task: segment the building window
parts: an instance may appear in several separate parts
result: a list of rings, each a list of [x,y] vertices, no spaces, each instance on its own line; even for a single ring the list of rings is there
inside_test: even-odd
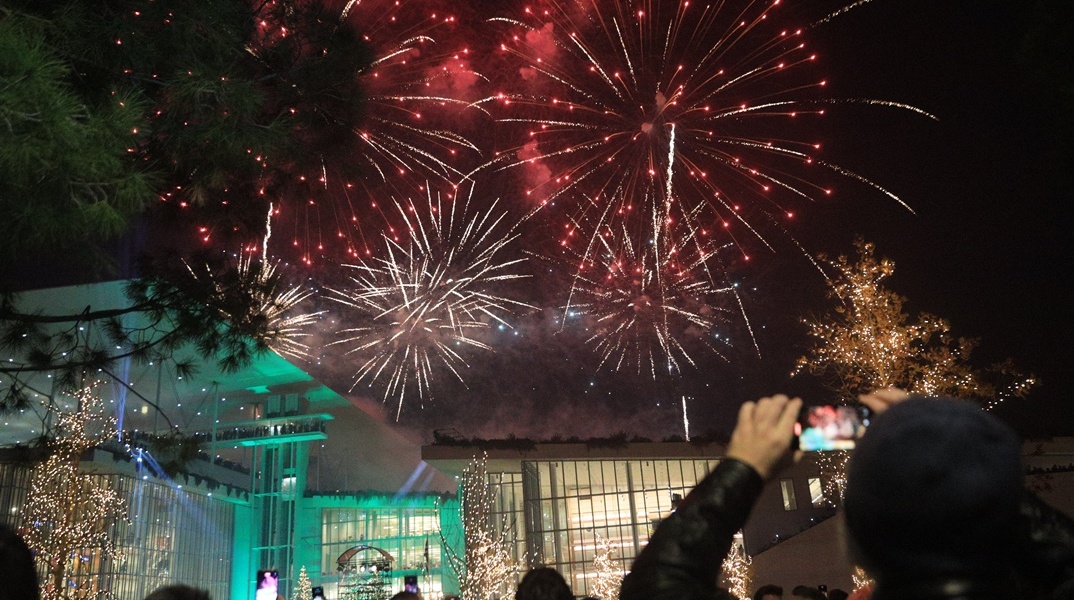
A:
[[[523,463],[526,490],[525,511],[516,513],[528,529],[521,534],[517,559],[555,568],[579,595],[591,594],[599,574],[593,564],[598,556],[610,550],[611,570],[624,575],[638,552],[646,543],[660,521],[673,511],[681,499],[717,465],[716,460],[599,460],[527,461]],[[517,505],[522,506],[521,493]]]
[[[815,508],[820,508],[827,505],[822,482],[820,478],[808,478],[808,484],[812,507]]]
[[[407,576],[418,576],[425,597],[441,597],[445,592],[445,581],[451,579],[448,552],[442,548],[449,534],[441,528],[441,513],[446,510],[443,504],[416,506],[392,503],[390,497],[371,496],[366,498],[355,497],[360,506],[321,507],[321,567],[320,580],[329,598],[367,597],[363,593],[386,598],[396,591],[401,591]],[[345,554],[347,559],[341,564],[336,561]],[[447,584],[457,589],[458,583]]]
[[[168,581],[195,581],[215,598],[231,597],[231,581],[234,522],[234,505],[195,493],[188,493],[168,485],[118,474],[96,473],[90,476],[111,488],[126,500],[129,519],[116,521],[104,531],[117,547],[120,555],[109,560],[96,550],[82,549],[68,572],[71,581],[78,581],[86,597],[95,597],[106,589],[117,598],[142,598]],[[17,524],[31,486],[30,470],[18,465],[0,463],[0,523]]]
[[[782,493],[784,510],[787,511],[796,510],[797,506],[793,483],[793,479],[780,479],[780,486]]]

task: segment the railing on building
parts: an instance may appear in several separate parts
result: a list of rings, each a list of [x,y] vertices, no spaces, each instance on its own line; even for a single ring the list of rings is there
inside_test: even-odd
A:
[[[215,426],[212,430],[193,433],[190,437],[205,442],[209,447],[228,446],[241,446],[246,447],[310,441],[327,439],[327,421],[333,420],[334,416],[324,413],[258,419],[240,422],[231,422]]]

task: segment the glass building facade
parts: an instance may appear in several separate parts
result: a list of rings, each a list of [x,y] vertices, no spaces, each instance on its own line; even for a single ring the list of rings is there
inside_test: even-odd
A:
[[[552,567],[563,575],[577,596],[595,595],[597,586],[607,584],[609,575],[624,575],[662,521],[723,460],[726,450],[722,445],[670,441],[626,443],[608,446],[569,442],[533,443],[491,448],[461,443],[440,443],[422,447],[422,458],[430,465],[461,480],[465,477],[474,456],[484,455],[488,487],[496,493],[495,508],[488,517],[489,529],[509,529],[515,563],[524,570],[540,566]],[[780,480],[762,490],[741,536],[743,550],[752,557],[830,518],[836,509],[823,492],[823,481],[816,462],[807,458],[784,471]]]
[[[281,496],[296,507],[280,513],[281,528],[294,533],[293,562],[264,563],[264,511],[256,510],[262,494],[252,493],[244,499],[225,499],[202,490],[124,472],[123,464],[106,459],[90,465],[94,477],[121,493],[126,502],[128,519],[115,521],[109,533],[119,550],[113,559],[89,550],[74,559],[69,572],[69,585],[81,585],[91,593],[106,592],[118,600],[139,600],[163,585],[182,582],[207,590],[213,598],[243,600],[253,597],[253,571],[259,568],[279,568],[281,579],[293,582],[304,565],[313,584],[324,587],[327,599],[388,597],[404,588],[405,579],[412,576],[428,600],[459,591],[459,583],[448,556],[464,554],[458,500],[452,495],[430,493],[396,496],[373,493],[338,495],[287,492]],[[16,528],[22,526],[22,511],[31,490],[31,469],[23,463],[0,463],[0,521]],[[378,595],[356,594],[361,584],[369,583],[368,571],[362,571],[363,562],[366,567],[377,564],[381,570]],[[280,585],[285,596],[294,589]]]
[[[300,569],[304,567],[313,585],[323,586],[329,600],[386,599],[403,588],[408,579],[416,583],[427,600],[460,592],[457,558],[465,556],[463,522],[458,495],[443,493],[323,492],[306,490],[302,452],[283,452],[280,446],[263,447],[265,455],[288,457],[281,461],[255,460],[249,493],[210,496],[208,489],[179,489],[175,483],[139,476],[128,463],[96,459],[90,469],[126,498],[130,520],[114,523],[112,535],[119,547],[120,556],[110,560],[89,551],[78,558],[71,577],[121,600],[139,600],[163,583],[186,582],[208,589],[215,599],[250,600],[253,594],[253,573],[260,568],[279,568],[282,594],[291,595]],[[567,579],[577,596],[592,595],[599,577],[596,561],[599,552],[611,550],[612,569],[624,574],[662,520],[718,464],[721,448],[701,450],[684,445],[667,448],[643,447],[613,457],[583,447],[538,449],[530,458],[507,452],[488,462],[484,475],[493,500],[487,511],[490,530],[502,532],[515,564],[523,570],[537,566],[552,566]],[[756,511],[754,539],[763,541],[795,533],[831,511],[814,470],[802,470],[770,487],[772,498],[762,495]],[[18,526],[30,483],[26,465],[0,463],[0,520]],[[448,468],[470,462],[472,449],[460,448],[439,464]],[[265,554],[278,545],[287,549],[286,556]],[[672,459],[676,451],[694,454]],[[272,543],[276,531],[287,535]],[[506,581],[505,594],[515,582]]]
[[[313,495],[304,498],[301,518],[308,523],[319,523],[316,547],[307,547],[306,557],[311,560],[313,551],[320,566],[318,570],[310,569],[311,575],[324,589],[328,598],[362,597],[367,598],[388,597],[403,589],[407,577],[416,582],[425,598],[437,598],[459,591],[458,578],[451,568],[450,553],[462,553],[462,531],[457,498],[435,494],[407,496],[400,498],[384,495]]]
[[[498,489],[497,511],[489,517],[497,522],[513,524],[515,539],[515,559],[531,567],[541,565],[555,567],[568,581],[577,595],[590,594],[597,575],[593,562],[600,547],[612,548],[612,558],[624,574],[659,523],[676,505],[718,462],[714,459],[650,459],[646,460],[581,460],[521,461],[521,473],[489,473],[489,484]]]
[[[95,474],[99,481],[120,492],[127,505],[128,520],[118,520],[112,524],[110,535],[117,545],[116,557],[108,558],[96,551],[85,551],[75,558],[69,572],[71,585],[88,586],[92,592],[109,592],[117,599],[141,599],[160,586],[176,582],[195,582],[198,587],[208,590],[213,598],[230,598],[231,589],[233,540],[235,512],[233,504],[177,488],[153,479],[143,479],[123,474]],[[21,512],[30,491],[30,469],[22,464],[0,464],[0,520],[14,527],[21,527]]]
[[[382,549],[391,554],[394,570],[415,574],[427,568],[439,569],[441,565],[441,549],[439,543],[433,543],[432,538],[438,538],[440,530],[438,510],[434,509],[384,507],[379,509],[349,508],[323,509],[322,565],[335,568],[338,558],[351,548],[361,546]],[[322,576],[333,574],[324,571],[322,566]]]
[[[196,582],[198,587],[208,590],[213,597],[228,598],[231,587],[234,516],[234,506],[199,494],[183,492],[175,487],[119,475],[108,475],[109,484],[123,494],[128,504],[129,522],[121,521],[116,524],[113,539],[117,540],[120,553],[118,560],[91,565],[84,562],[86,579],[97,579],[104,588],[121,598],[142,598],[157,587],[177,581]]]

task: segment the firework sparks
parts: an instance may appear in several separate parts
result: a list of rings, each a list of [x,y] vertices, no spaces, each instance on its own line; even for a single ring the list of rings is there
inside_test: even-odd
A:
[[[318,320],[322,312],[302,313],[295,310],[304,302],[313,296],[313,292],[301,285],[286,286],[278,270],[279,262],[268,263],[243,254],[232,272],[216,273],[208,264],[198,269],[186,263],[187,270],[195,280],[211,291],[206,301],[216,308],[225,320],[280,354],[297,358],[309,358],[309,348],[301,339],[308,336],[308,327]]]
[[[503,257],[518,234],[505,221],[507,213],[498,211],[496,202],[482,212],[469,210],[472,194],[463,200],[428,193],[424,205],[415,203],[395,205],[409,235],[402,243],[385,234],[386,258],[375,257],[350,266],[356,272],[348,289],[330,289],[332,299],[357,309],[366,324],[343,330],[344,338],[332,343],[350,346],[345,354],[357,356],[360,362],[354,376],[354,387],[363,380],[371,384],[386,378],[383,400],[397,400],[396,420],[400,416],[406,392],[414,387],[420,399],[429,396],[436,367],[444,367],[465,384],[460,369],[467,366],[464,349],[492,349],[477,336],[495,323],[509,327],[506,319],[512,311],[533,307],[498,293],[501,284],[526,277],[517,271],[524,259]]]
[[[827,15],[813,24],[812,27],[826,23],[839,16],[860,6],[870,2],[873,0],[859,0],[851,4],[843,7]]]
[[[268,263],[261,261],[254,261],[249,255],[239,260],[238,271],[240,279],[258,283],[250,288],[254,289],[255,314],[265,321],[265,329],[269,332],[266,338],[269,347],[280,354],[300,358],[309,358],[309,346],[300,340],[308,336],[308,328],[318,320],[323,311],[308,313],[296,312],[297,307],[313,296],[313,292],[304,286],[298,285],[283,288],[281,278],[276,274],[280,262]]]
[[[770,247],[758,220],[777,221],[793,218],[797,205],[829,196],[833,190],[816,182],[822,176],[847,178],[870,186],[901,203],[897,196],[848,169],[816,158],[820,143],[790,138],[799,122],[823,115],[828,105],[846,103],[878,104],[927,113],[903,104],[869,99],[834,100],[823,96],[827,82],[810,73],[817,57],[806,47],[801,29],[783,28],[776,23],[780,1],[752,2],[739,9],[720,3],[642,1],[634,4],[550,0],[538,8],[526,8],[524,19],[492,19],[509,27],[513,34],[500,49],[518,61],[525,91],[501,94],[504,106],[515,114],[500,121],[524,127],[528,142],[488,162],[483,168],[526,172],[529,195],[538,207],[567,202],[567,222],[591,219],[596,213],[625,223],[629,233],[639,239],[660,234],[646,229],[652,202],[668,206],[668,222],[687,220],[687,232],[722,231],[745,256],[749,239]],[[602,210],[612,202],[615,210]]]
[[[723,358],[718,346],[727,344],[716,331],[721,319],[731,312],[724,306],[730,298],[737,296],[733,285],[715,286],[708,265],[715,261],[718,250],[692,233],[666,226],[661,212],[653,211],[652,230],[667,234],[638,243],[623,228],[616,232],[607,228],[600,233],[588,237],[596,247],[586,251],[572,288],[565,314],[585,317],[593,329],[588,341],[601,357],[601,366],[608,366],[614,370],[629,369],[656,377],[663,373],[678,374],[684,365],[697,366],[688,346],[700,346]]]
[[[349,15],[357,10],[363,13],[352,20],[361,24],[363,39],[374,48],[377,57],[359,75],[368,85],[368,127],[356,127],[354,131],[369,150],[362,158],[370,163],[383,181],[413,173],[428,174],[450,183],[456,183],[463,174],[451,165],[451,158],[459,151],[479,151],[474,144],[454,131],[429,126],[430,116],[421,111],[441,111],[448,106],[463,108],[477,106],[455,94],[482,77],[470,68],[469,50],[464,48],[446,51],[438,49],[434,33],[453,25],[456,19],[453,15],[432,13],[415,17],[403,11],[401,3],[349,2],[341,17],[341,26],[350,23]],[[407,28],[400,28],[397,23],[409,15],[414,23]]]
[[[273,15],[293,13],[290,3],[267,2],[250,52],[256,57],[273,56],[297,47],[301,57],[348,53],[369,55],[336,83],[311,80],[311,85],[340,87],[326,102],[301,96],[287,111],[311,133],[303,145],[309,156],[257,157],[268,168],[283,168],[285,180],[265,187],[280,196],[275,213],[278,225],[286,222],[289,251],[307,265],[326,255],[351,259],[369,255],[383,227],[393,218],[391,205],[382,206],[374,197],[415,195],[429,179],[457,185],[480,155],[477,146],[459,132],[455,123],[474,110],[483,111],[478,102],[467,99],[482,76],[471,68],[470,50],[463,44],[443,42],[452,37],[457,18],[450,13],[434,12],[413,4],[381,0],[351,1],[345,5],[328,36],[296,40],[303,32],[281,28]]]

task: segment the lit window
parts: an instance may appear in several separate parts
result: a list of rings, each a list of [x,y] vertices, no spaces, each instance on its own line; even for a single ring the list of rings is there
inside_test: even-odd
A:
[[[819,508],[826,506],[827,503],[824,494],[823,485],[820,478],[808,478],[808,485],[811,499],[812,507]]]
[[[295,476],[282,477],[281,484],[281,496],[286,500],[294,500],[297,493],[297,482]]]
[[[789,511],[797,509],[796,499],[792,479],[780,479],[780,486],[782,493],[784,510]]]

